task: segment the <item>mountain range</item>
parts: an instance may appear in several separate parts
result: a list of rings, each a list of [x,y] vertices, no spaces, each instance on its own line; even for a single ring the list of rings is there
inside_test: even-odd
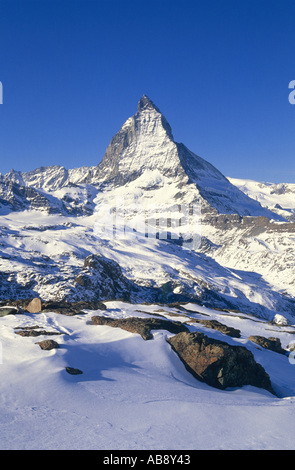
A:
[[[294,236],[295,228],[295,185],[253,182],[227,177],[212,165],[180,143],[175,142],[169,123],[151,99],[144,95],[139,101],[136,113],[126,121],[112,139],[101,162],[97,166],[67,169],[62,166],[41,167],[29,172],[12,171],[0,177],[1,240],[0,245],[0,300],[39,297],[43,300],[66,301],[90,301],[123,299],[129,302],[155,302],[159,303],[190,302],[221,309],[233,309],[271,320],[279,312],[292,324],[295,304]],[[175,207],[189,210],[196,209],[197,221],[195,225],[182,223],[181,214],[175,214]],[[113,231],[114,217],[124,214],[130,231]],[[139,227],[139,221],[154,229],[154,237],[147,236],[145,229]],[[183,242],[194,238],[198,241],[193,247]],[[105,221],[111,222],[111,230],[105,230]],[[166,226],[158,225],[161,218],[167,222]]]

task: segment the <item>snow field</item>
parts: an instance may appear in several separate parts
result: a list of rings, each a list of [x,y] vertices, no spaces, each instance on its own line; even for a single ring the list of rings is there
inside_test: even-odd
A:
[[[169,332],[163,330],[154,332],[154,340],[145,341],[138,335],[129,333],[118,328],[91,325],[91,316],[95,314],[109,315],[115,318],[136,315],[145,316],[143,311],[156,313],[160,306],[152,305],[133,305],[120,302],[108,302],[106,311],[89,312],[79,316],[69,317],[55,313],[20,315],[11,315],[0,318],[1,338],[3,349],[3,362],[0,366],[1,381],[0,408],[1,449],[149,449],[177,450],[212,449],[292,449],[295,417],[295,379],[294,368],[285,356],[251,346],[256,360],[262,364],[270,375],[275,389],[281,392],[284,398],[277,398],[263,390],[252,387],[222,391],[210,387],[196,380],[186,370],[166,341]],[[204,314],[242,330],[242,337],[236,340],[197,324],[198,330],[235,344],[247,344],[248,334],[261,334],[280,337],[283,347],[292,339],[291,327],[274,327],[275,331],[269,331],[270,325],[247,316],[243,319],[234,314],[230,316],[188,303],[187,308],[201,313],[188,313],[191,317],[204,318]],[[15,328],[36,325],[48,331],[56,331],[68,333],[60,336],[50,336],[60,344],[60,349],[45,351],[35,344],[44,337],[21,337],[15,333]],[[66,365],[83,370],[83,374],[75,376],[69,375],[65,370]],[[168,317],[177,310],[165,308]],[[186,317],[171,317],[184,322]],[[192,323],[189,328],[194,331],[197,325]]]

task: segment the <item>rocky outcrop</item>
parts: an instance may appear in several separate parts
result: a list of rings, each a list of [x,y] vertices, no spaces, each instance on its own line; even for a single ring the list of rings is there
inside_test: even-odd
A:
[[[59,302],[49,301],[45,301],[42,305],[42,311],[46,312],[54,312],[69,316],[78,315],[85,313],[84,310],[106,310],[106,305],[99,301],[88,302],[86,301],[69,302],[67,301]]]
[[[156,330],[163,329],[168,331],[172,333],[187,332],[189,331],[187,327],[181,322],[165,320],[153,318],[148,318],[132,317],[120,319],[114,319],[109,317],[99,316],[93,316],[91,319],[94,325],[104,325],[122,329],[132,333],[136,333],[141,335],[144,340],[149,340],[153,338],[151,330]]]
[[[120,265],[116,262],[99,254],[88,256],[85,260],[83,268],[76,278],[74,279],[75,287],[67,296],[80,299],[83,298],[88,301],[94,301],[112,299],[117,299],[130,300],[130,284],[123,274]]]
[[[216,320],[203,320],[195,319],[191,321],[194,322],[204,325],[205,327],[213,329],[219,331],[224,334],[233,337],[237,338],[241,337],[240,330],[228,326]]]
[[[35,343],[39,345],[42,350],[47,350],[58,349],[60,347],[58,343],[57,342],[53,340],[48,339]]]
[[[0,301],[0,316],[11,314],[21,313],[25,314],[28,312],[32,313],[47,312],[54,312],[70,316],[86,313],[83,310],[106,310],[106,305],[99,301],[87,301],[83,300],[74,302],[66,301],[42,301],[39,299],[20,299],[18,300],[6,300]],[[30,311],[34,308],[35,312]]]
[[[248,337],[248,341],[249,340],[264,348],[269,349],[275,352],[282,354],[286,354],[286,351],[282,348],[280,340],[278,338],[272,337],[267,338],[263,336],[253,335]]]
[[[34,326],[32,327],[17,327],[16,330],[16,334],[17,334],[24,337],[28,337],[45,336],[59,335],[63,335],[64,333],[53,331],[49,331],[43,330],[38,326]]]
[[[262,388],[274,394],[269,376],[261,365],[256,362],[252,353],[246,348],[242,346],[232,346],[224,342],[208,337],[202,333],[196,332],[194,333],[180,333],[172,337],[167,340],[184,364],[187,369],[198,379],[218,389],[225,389],[229,387],[241,387],[245,385],[250,385]]]

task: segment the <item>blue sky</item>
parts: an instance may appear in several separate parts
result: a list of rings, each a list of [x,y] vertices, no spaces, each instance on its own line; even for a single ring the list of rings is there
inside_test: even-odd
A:
[[[62,0],[56,1],[0,0],[0,80],[3,85],[3,103],[0,107],[0,171],[3,175],[11,169],[28,171],[38,167],[59,164],[68,168],[99,164],[111,139],[128,117],[136,113],[138,99],[146,93],[161,110],[171,125],[175,140],[183,143],[191,150],[212,163],[226,176],[277,182],[295,182],[294,144],[295,106],[288,102],[288,83],[295,78],[294,46],[295,42],[295,0]]]

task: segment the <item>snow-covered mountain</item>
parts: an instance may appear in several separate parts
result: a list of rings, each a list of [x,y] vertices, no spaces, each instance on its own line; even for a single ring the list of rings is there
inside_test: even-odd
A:
[[[283,183],[277,184],[264,182],[264,183],[246,179],[228,178],[230,182],[236,186],[242,191],[253,199],[259,201],[262,206],[267,208],[288,220],[295,221],[295,184],[287,183]]]
[[[111,295],[115,298],[122,297],[132,301],[169,302],[190,300],[219,308],[234,308],[268,318],[279,312],[291,318],[294,310],[294,224],[278,213],[240,189],[210,164],[174,140],[170,126],[161,112],[146,95],[139,101],[136,114],[128,119],[111,141],[100,165],[67,170],[61,166],[43,167],[27,173],[13,171],[1,177],[1,282],[0,295],[2,299],[10,298],[39,296],[43,299],[74,300],[85,299],[92,300]],[[120,228],[113,232],[114,214],[128,221],[129,232]],[[113,267],[113,261],[120,267],[125,293],[115,288],[118,270]],[[191,210],[196,223],[184,222],[183,213],[174,211],[179,208]],[[85,260],[92,255],[100,255],[100,262],[87,264]],[[102,279],[113,287],[103,294]],[[193,249],[188,249],[183,241],[196,240]],[[153,237],[146,233],[146,224],[154,230]],[[103,225],[111,220],[111,230],[107,231]],[[163,228],[159,222],[161,218],[168,223]],[[101,273],[107,269],[108,281]],[[106,264],[103,259],[109,260],[109,269]]]
[[[148,96],[143,96],[133,117],[129,118],[111,141],[100,164],[68,170],[61,166],[41,167],[28,173],[13,170],[0,178],[0,397],[1,449],[122,449],[130,451],[138,449],[188,451],[185,458],[189,460],[193,449],[294,449],[294,364],[295,260],[294,185],[274,185],[227,178],[209,163],[174,140],[170,125]],[[29,309],[29,300],[38,297],[42,302],[39,309]],[[147,332],[133,327],[139,324],[150,325]]]
[[[99,189],[124,186],[140,178],[142,189],[149,189],[151,177],[164,179],[177,190],[177,198],[181,198],[192,185],[191,198],[199,200],[204,210],[216,213],[261,216],[283,220],[274,213],[261,206],[259,202],[248,197],[234,185],[213,166],[192,152],[183,145],[174,141],[171,128],[165,117],[145,94],[139,101],[137,113],[126,121],[120,130],[112,139],[100,164],[92,167],[84,167],[68,170],[61,166],[42,167],[27,173],[12,170],[1,178],[0,202],[4,208],[11,210],[33,209],[42,210],[51,213],[62,213],[77,214],[90,213],[93,208],[91,204],[97,192],[89,190],[89,186]]]

